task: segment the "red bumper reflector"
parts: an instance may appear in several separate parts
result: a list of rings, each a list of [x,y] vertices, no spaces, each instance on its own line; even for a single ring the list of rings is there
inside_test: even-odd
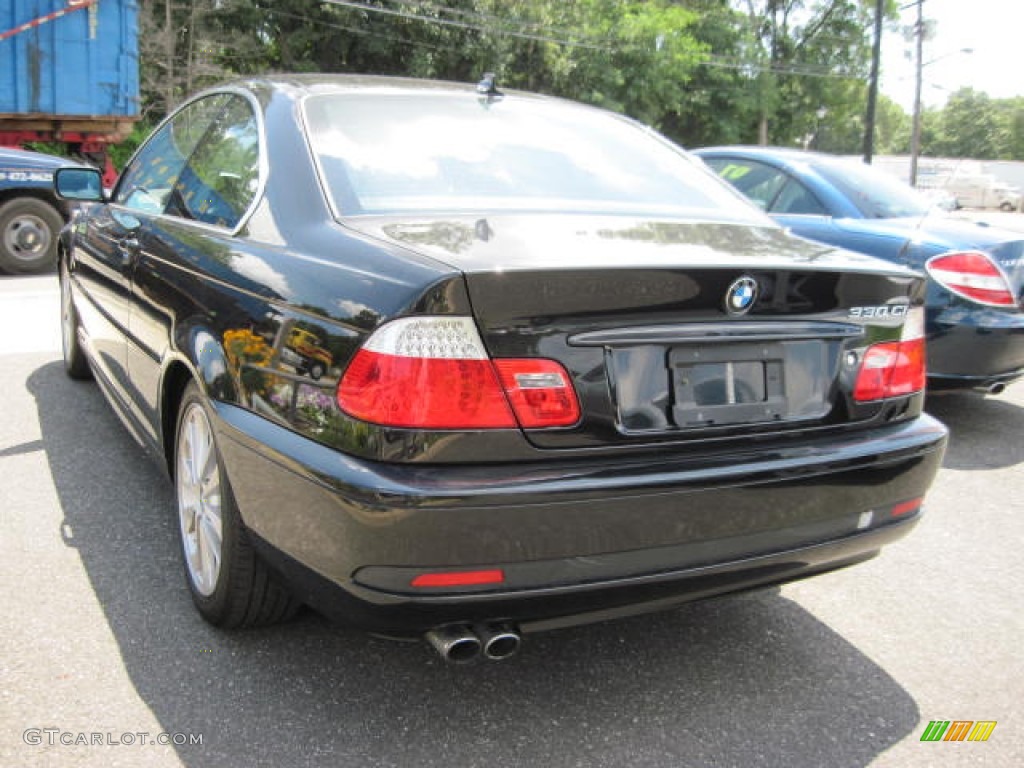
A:
[[[921,497],[898,504],[893,507],[891,511],[891,516],[896,517],[904,515],[919,510],[923,502],[923,497]]]
[[[411,582],[411,587],[424,588],[471,586],[495,584],[500,584],[504,582],[504,572],[500,569],[491,569],[489,570],[453,572],[424,573],[417,576]]]

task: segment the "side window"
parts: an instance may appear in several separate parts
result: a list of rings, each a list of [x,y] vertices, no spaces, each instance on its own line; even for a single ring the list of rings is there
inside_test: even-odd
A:
[[[259,137],[257,119],[250,104],[242,97],[230,95],[223,112],[206,133],[184,167],[171,193],[167,213],[173,215],[231,229],[236,226],[255,198],[259,180]]]
[[[772,206],[770,212],[778,214],[803,215],[813,215],[824,216],[828,213],[811,191],[793,179],[789,179]]]
[[[788,178],[782,171],[758,162],[737,158],[709,158],[705,161],[715,172],[763,210],[769,210],[775,198]]]
[[[192,103],[180,111],[155,134],[122,174],[115,193],[114,202],[144,213],[160,213],[164,211],[175,183],[189,157],[224,106],[228,97],[224,95],[214,95]]]

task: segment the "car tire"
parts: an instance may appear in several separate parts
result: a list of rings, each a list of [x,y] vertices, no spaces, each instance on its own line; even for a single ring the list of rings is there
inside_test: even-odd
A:
[[[67,375],[71,378],[77,380],[86,380],[92,378],[91,370],[78,336],[79,320],[72,296],[70,277],[65,266],[61,265],[59,269],[60,300],[61,310],[61,331],[64,367]]]
[[[325,371],[323,364],[319,363],[312,363],[308,369],[310,377],[314,380],[318,380],[321,378]]]
[[[1012,212],[1016,210],[1015,206],[1009,202],[1002,202],[999,207],[1002,211],[1007,212]]]
[[[250,537],[242,522],[214,437],[209,407],[204,396],[194,381],[186,387],[179,409],[175,441],[174,472],[179,531],[186,578],[195,606],[206,621],[218,627],[231,628],[266,625],[286,620],[297,612],[299,604],[254,550]]]
[[[0,269],[12,274],[26,274],[43,272],[51,269],[56,261],[58,237],[64,221],[56,209],[42,200],[30,197],[17,197],[0,206]]]

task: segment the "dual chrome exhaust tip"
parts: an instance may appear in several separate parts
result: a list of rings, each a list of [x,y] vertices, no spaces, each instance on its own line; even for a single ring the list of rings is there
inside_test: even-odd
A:
[[[474,625],[460,624],[438,627],[426,632],[425,639],[446,662],[454,664],[468,663],[480,657],[490,660],[502,660],[510,657],[517,653],[521,645],[521,637],[518,631],[510,625],[501,623]]]

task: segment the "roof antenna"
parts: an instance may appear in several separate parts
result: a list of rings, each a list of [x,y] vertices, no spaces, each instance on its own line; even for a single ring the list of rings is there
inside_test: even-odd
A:
[[[492,72],[486,72],[476,86],[476,91],[481,97],[481,101],[485,101],[488,105],[503,98],[504,94],[498,90],[496,83],[496,75]]]

